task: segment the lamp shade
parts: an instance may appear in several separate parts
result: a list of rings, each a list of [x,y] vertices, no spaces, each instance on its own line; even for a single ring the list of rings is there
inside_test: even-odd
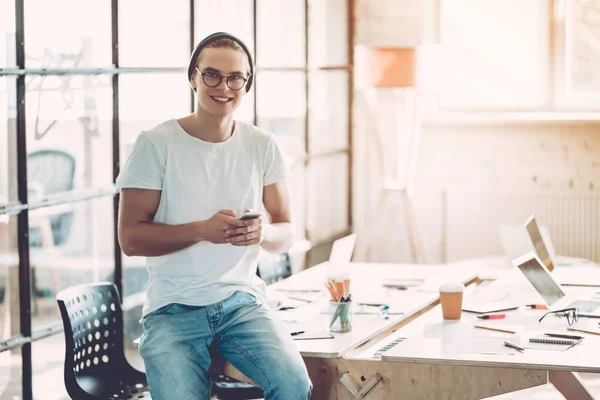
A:
[[[386,48],[380,47],[365,49],[363,70],[364,75],[363,79],[367,86],[383,88],[392,87],[411,87],[415,86],[415,48]]]

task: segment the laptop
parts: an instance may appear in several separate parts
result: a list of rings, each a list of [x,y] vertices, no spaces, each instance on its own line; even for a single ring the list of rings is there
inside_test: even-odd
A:
[[[357,238],[357,234],[351,234],[342,238],[335,240],[332,246],[329,257],[328,262],[337,273],[345,273],[348,269],[348,267],[351,262],[353,255]],[[321,280],[317,282],[310,282],[299,288],[296,283],[292,289],[287,285],[280,285],[277,290],[300,293],[304,292],[303,297],[313,292],[316,296],[326,288]],[[311,299],[305,299],[308,301],[312,301],[312,297]]]
[[[582,258],[557,256],[551,239],[549,233],[539,228],[535,216],[531,215],[525,223],[526,230],[533,244],[534,249],[538,256],[551,273],[556,265],[567,266],[584,263],[588,260]]]
[[[546,246],[534,215],[531,215],[525,223],[525,227],[534,246],[534,250],[539,258],[551,273],[554,269],[554,264],[547,247]]]
[[[542,261],[535,253],[530,252],[512,261],[514,266],[522,273],[533,288],[541,297],[549,310],[555,310],[572,307],[579,307],[579,316],[600,318],[600,302],[591,300],[585,300],[578,296],[566,295]]]
[[[331,251],[330,250],[329,262],[334,265],[345,265],[351,262],[354,251],[357,238],[357,234],[351,234],[342,238],[341,238],[334,241]]]

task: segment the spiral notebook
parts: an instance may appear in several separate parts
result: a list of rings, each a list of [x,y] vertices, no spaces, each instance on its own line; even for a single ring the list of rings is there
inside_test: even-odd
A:
[[[529,338],[529,342],[522,346],[529,349],[545,350],[549,350],[564,351],[581,342],[581,339],[565,339],[555,338],[544,336],[538,336]]]

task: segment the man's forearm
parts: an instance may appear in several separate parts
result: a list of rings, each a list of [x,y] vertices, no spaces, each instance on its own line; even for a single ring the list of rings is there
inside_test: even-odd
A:
[[[265,238],[261,244],[262,248],[271,253],[285,253],[292,247],[294,240],[294,227],[292,223],[288,222],[281,222],[264,225],[264,233]]]
[[[202,233],[202,221],[179,225],[170,225],[148,222],[141,222],[132,227],[128,228],[127,233],[120,233],[120,243],[125,254],[129,256],[138,256],[153,257],[166,255],[189,247],[203,240]]]

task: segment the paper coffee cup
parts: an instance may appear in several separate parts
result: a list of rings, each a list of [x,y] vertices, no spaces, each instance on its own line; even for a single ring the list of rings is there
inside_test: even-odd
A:
[[[440,301],[442,308],[443,320],[460,320],[462,311],[462,305],[464,286],[464,284],[448,283],[446,284],[442,284],[439,289],[440,293]]]

